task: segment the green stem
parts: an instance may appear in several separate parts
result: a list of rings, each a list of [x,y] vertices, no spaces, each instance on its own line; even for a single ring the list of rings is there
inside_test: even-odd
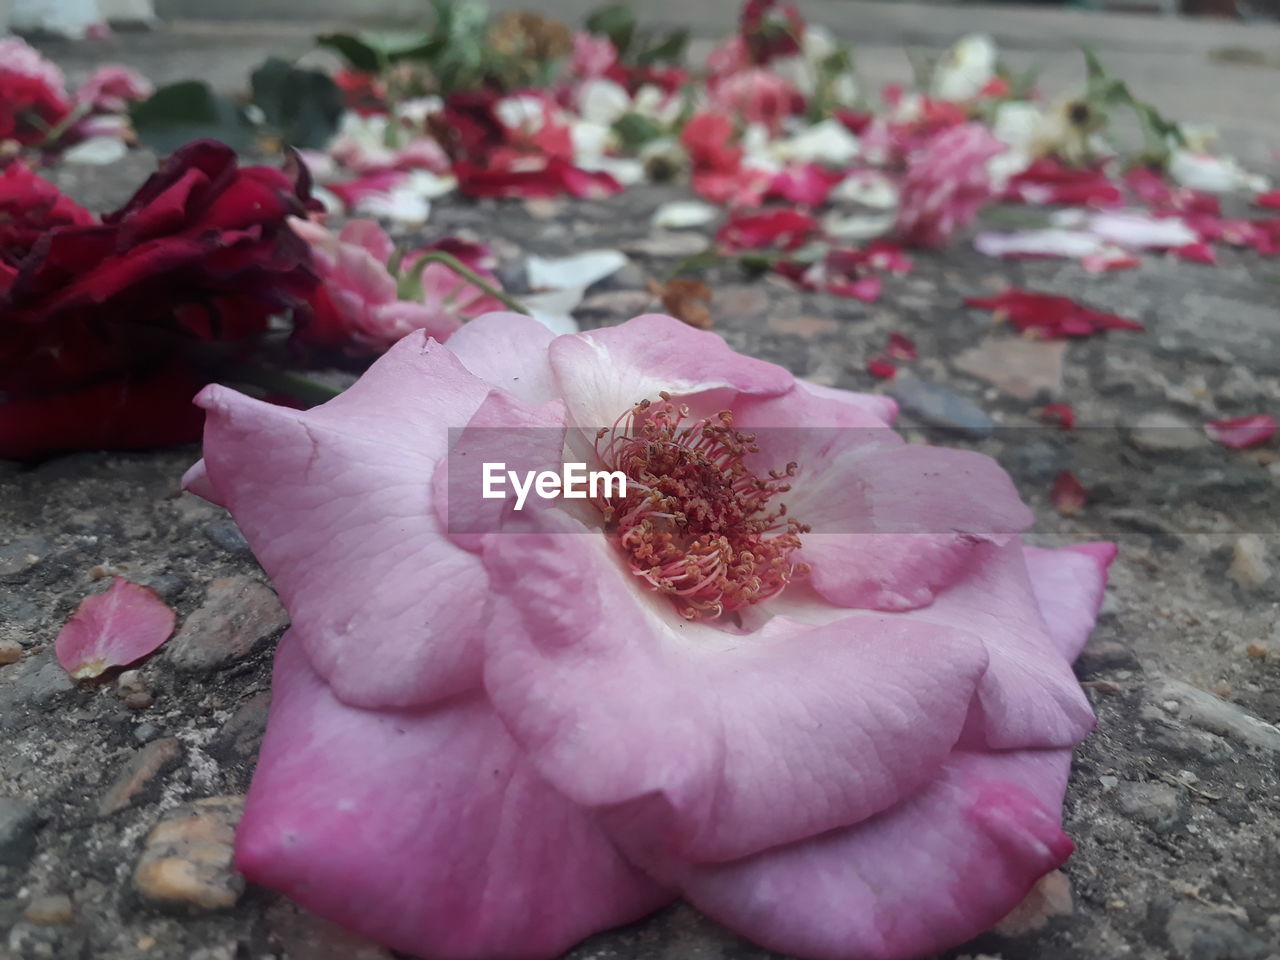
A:
[[[219,366],[221,378],[229,381],[254,385],[275,393],[285,394],[306,403],[314,405],[323,403],[339,395],[342,391],[337,388],[322,384],[303,376],[278,369],[260,366],[250,363],[230,363]]]
[[[468,267],[454,256],[444,251],[437,250],[426,253],[416,258],[407,270],[416,273],[424,266],[430,263],[440,263],[479,289],[487,295],[499,301],[512,310],[527,316],[532,312],[519,301],[499,289],[475,271]]]
[[[90,104],[80,104],[73,109],[60,121],[55,126],[44,128],[44,138],[32,146],[38,149],[54,146],[71,127],[90,112]]]

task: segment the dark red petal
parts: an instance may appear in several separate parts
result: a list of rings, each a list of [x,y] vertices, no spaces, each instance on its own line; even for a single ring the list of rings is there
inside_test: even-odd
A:
[[[1075,515],[1081,511],[1087,502],[1088,498],[1088,492],[1076,476],[1070,471],[1064,469],[1058,473],[1051,489],[1050,497],[1053,504],[1059,513],[1065,516]]]
[[[205,381],[177,364],[146,378],[119,379],[65,392],[0,401],[0,458],[27,459],[60,452],[85,449],[143,449],[198,440],[203,426],[203,413],[191,403],[192,398],[204,385]]]
[[[1075,424],[1075,415],[1071,406],[1067,404],[1049,404],[1041,408],[1040,416],[1045,422],[1058,425],[1063,430],[1073,429]]]

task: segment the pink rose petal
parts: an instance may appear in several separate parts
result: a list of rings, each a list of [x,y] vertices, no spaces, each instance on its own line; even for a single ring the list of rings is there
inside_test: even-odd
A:
[[[63,626],[54,643],[59,664],[76,680],[99,676],[107,669],[132,663],[153,652],[170,637],[175,623],[175,614],[153,590],[117,576],[106,592],[86,597]]]
[[[1207,422],[1204,426],[1206,432],[1215,442],[1233,449],[1242,449],[1261,445],[1274,436],[1277,430],[1277,422],[1274,416],[1263,414]]]
[[[593,932],[637,919],[667,902],[671,896],[621,859],[590,812],[577,808],[538,777],[479,692],[412,711],[367,711],[344,705],[311,667],[295,631],[280,642],[275,668],[269,728],[237,836],[236,864],[250,880],[276,888],[306,907],[398,950],[444,959],[553,957]]]
[[[1071,758],[1069,749],[985,753],[953,752],[941,775],[907,801],[866,822],[799,843],[779,847],[750,858],[690,868],[679,880],[687,897],[704,912],[767,948],[813,960],[913,960],[961,943],[988,929],[1019,903],[1039,877],[1062,864],[1074,847],[1061,830],[1061,805]]]

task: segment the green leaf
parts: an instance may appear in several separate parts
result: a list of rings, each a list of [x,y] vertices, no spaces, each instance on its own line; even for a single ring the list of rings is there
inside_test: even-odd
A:
[[[261,109],[267,122],[278,132],[285,143],[296,147],[322,149],[336,132],[344,109],[344,95],[334,81],[324,73],[300,69],[277,57],[271,57],[252,73],[251,82],[254,103]]]
[[[588,15],[585,22],[586,27],[589,32],[607,37],[614,45],[620,56],[625,55],[630,48],[636,32],[636,16],[628,5],[619,3],[603,7]]]
[[[659,63],[666,63],[677,64],[682,61],[690,38],[690,30],[682,29],[671,33],[656,43],[646,44],[644,49],[636,57],[636,63],[641,66],[647,66]]]
[[[350,66],[359,71],[370,73],[380,72],[381,62],[378,50],[362,39],[352,35],[335,33],[317,36],[316,41],[319,46],[335,51],[345,58]]]
[[[614,122],[613,129],[618,136],[624,150],[632,153],[651,141],[664,135],[661,126],[652,118],[636,113],[627,113]]]
[[[132,124],[142,142],[160,154],[167,154],[189,141],[202,138],[217,139],[241,153],[253,145],[253,129],[239,105],[227,97],[217,94],[204,82],[192,80],[168,85],[160,88],[147,100],[133,106],[130,112]]]

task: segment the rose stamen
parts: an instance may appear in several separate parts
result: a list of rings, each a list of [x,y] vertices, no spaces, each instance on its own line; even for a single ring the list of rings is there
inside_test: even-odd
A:
[[[759,477],[744,461],[759,450],[755,436],[734,430],[732,412],[725,410],[710,418],[691,421],[689,408],[663,393],[659,402],[642,400],[597,434],[594,448],[603,465],[627,475],[627,495],[595,500],[627,558],[630,570],[654,589],[671,597],[681,615],[688,619],[709,619],[755,604],[778,594],[793,578],[808,574],[808,566],[790,559],[809,527],[787,516],[785,503],[769,509],[769,501],[791,489],[788,480],[796,474],[797,463]]]

